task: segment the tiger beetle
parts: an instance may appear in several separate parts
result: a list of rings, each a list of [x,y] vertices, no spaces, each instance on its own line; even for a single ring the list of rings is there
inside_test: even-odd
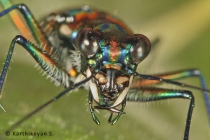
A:
[[[89,94],[88,99],[89,109],[93,120],[97,125],[101,123],[95,114],[95,109],[110,111],[108,122],[113,125],[118,121],[122,114],[125,114],[124,110],[127,101],[136,102],[148,102],[152,101],[177,98],[190,100],[186,121],[183,140],[188,140],[189,136],[191,121],[195,100],[191,91],[185,90],[159,88],[155,86],[161,83],[165,83],[187,88],[196,89],[202,91],[204,98],[209,119],[210,121],[210,105],[208,97],[208,91],[204,78],[198,69],[190,69],[177,71],[154,75],[147,75],[141,74],[136,71],[138,65],[149,55],[151,48],[151,44],[148,38],[141,34],[134,34],[119,18],[102,11],[91,8],[87,6],[59,13],[55,13],[48,15],[39,25],[27,6],[23,4],[18,4],[10,7],[0,13],[0,17],[4,16],[13,11],[18,10],[23,16],[29,28],[32,35],[37,44],[32,43],[28,39],[21,35],[16,36],[12,41],[4,64],[0,79],[0,93],[9,67],[15,45],[18,44],[27,50],[45,72],[56,84],[60,84],[64,86],[65,90],[11,126],[8,130],[13,130],[36,113],[72,90],[82,86],[86,83],[90,86],[86,87]],[[200,80],[201,88],[175,81],[189,77],[198,77]],[[6,110],[0,103],[0,107],[6,112]]]

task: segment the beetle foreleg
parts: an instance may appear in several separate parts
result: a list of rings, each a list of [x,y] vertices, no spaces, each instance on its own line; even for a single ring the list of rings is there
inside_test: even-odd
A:
[[[15,37],[11,43],[4,65],[0,78],[0,94],[2,91],[2,89],[9,66],[12,56],[15,45],[17,43],[19,44],[26,49],[37,62],[42,68],[52,79],[53,80],[64,85],[65,87],[69,87],[71,80],[70,82],[70,77],[67,72],[60,67],[55,62],[51,57],[51,56],[41,50],[22,36],[19,35]],[[5,109],[1,107],[4,111]],[[1,97],[1,93],[0,95]]]
[[[91,93],[90,92],[92,91],[89,91],[89,95],[88,99],[89,107],[92,117],[93,121],[98,125],[100,124],[100,122],[96,116],[94,112],[94,110],[92,106],[92,104],[93,98]]]
[[[113,113],[111,113],[109,119],[108,118],[108,123],[112,124],[113,125],[118,121],[122,114],[125,114],[125,112],[123,112],[126,105],[126,100],[123,100],[122,105],[121,103],[122,107],[120,110],[120,111],[117,116],[113,119],[112,120]]]

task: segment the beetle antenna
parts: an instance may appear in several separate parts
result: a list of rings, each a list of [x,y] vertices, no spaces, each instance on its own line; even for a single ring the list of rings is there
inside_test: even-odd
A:
[[[6,113],[7,113],[3,106],[0,104],[0,108]]]
[[[92,74],[90,77],[86,78],[86,79],[81,81],[77,83],[76,83],[70,87],[66,88],[63,92],[60,93],[56,96],[42,105],[38,107],[38,108],[33,111],[17,122],[15,124],[11,125],[12,126],[8,129],[7,130],[7,131],[5,132],[10,131],[10,132],[20,125],[25,121],[27,120],[35,114],[47,106],[53,102],[57,100],[61,97],[66,94],[70,91],[74,89],[83,84],[84,84],[90,80],[93,76]],[[6,135],[4,134],[6,133],[2,134],[1,138],[2,138]]]
[[[134,76],[138,76],[144,79],[151,80],[156,80],[161,82],[165,82],[165,83],[179,86],[184,87],[185,87],[198,90],[205,92],[206,92],[210,93],[210,90],[208,89],[198,87],[183,83],[167,79],[162,78],[149,75],[140,74],[138,73],[134,73]]]

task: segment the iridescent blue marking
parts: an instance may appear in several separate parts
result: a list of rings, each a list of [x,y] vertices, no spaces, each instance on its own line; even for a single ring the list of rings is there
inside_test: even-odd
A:
[[[84,13],[84,10],[82,9],[73,9],[75,10],[71,10],[67,12],[68,14],[72,16],[77,15],[81,13]],[[92,13],[94,11],[91,9],[85,9],[85,13]]]

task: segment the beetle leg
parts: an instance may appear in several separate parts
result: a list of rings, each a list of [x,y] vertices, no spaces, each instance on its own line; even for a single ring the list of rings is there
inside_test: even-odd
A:
[[[41,44],[45,45],[45,52],[46,50],[49,54],[51,50],[51,45],[47,38],[45,34],[40,27],[38,23],[33,15],[30,11],[28,7],[26,5],[22,4],[17,4],[15,5],[14,5],[1,12],[0,13],[0,17],[5,15],[14,10],[19,10],[21,14],[22,14],[26,21],[28,26],[29,26],[30,29],[32,34],[33,34],[33,36],[37,42],[37,43],[41,45]]]
[[[120,111],[117,116],[113,119],[112,120],[113,113],[111,113],[109,119],[108,118],[108,123],[112,124],[113,125],[118,121],[122,114],[125,114],[125,112],[123,112],[126,105],[126,99],[124,99],[121,105],[122,105],[122,109],[121,107]]]
[[[16,43],[20,45],[26,49],[37,62],[42,68],[55,82],[59,84],[60,83],[64,85],[65,87],[69,87],[72,82],[70,81],[70,77],[67,72],[60,67],[59,66],[53,59],[50,55],[45,52],[41,50],[35,45],[30,42],[22,36],[19,35],[15,37],[11,43],[4,65],[0,78],[0,94],[2,91],[2,89],[5,79],[9,66],[12,56],[14,48]],[[6,110],[2,108],[4,107],[0,107],[4,110]],[[0,95],[1,97],[1,93]]]
[[[93,98],[91,93],[90,92],[92,91],[89,91],[88,101],[89,105],[89,107],[92,117],[93,121],[98,125],[100,124],[100,122],[96,116],[94,112],[94,108],[93,110],[92,104]]]
[[[199,88],[195,87],[197,89],[201,90],[203,94],[203,97],[205,101],[206,109],[208,114],[209,122],[210,124],[210,102],[208,97],[208,93],[206,92],[210,92],[207,89],[205,80],[203,76],[200,71],[201,70],[195,69],[187,69],[189,70],[184,70],[167,73],[148,76],[145,76],[145,78],[140,78],[136,80],[133,82],[131,87],[135,88],[136,87],[149,86],[157,84],[159,84],[165,81],[162,79],[167,79],[169,84],[170,82],[170,80],[177,80],[192,77],[198,77],[200,81],[201,85],[202,88]],[[188,87],[188,85],[180,83],[179,86],[186,87]],[[157,77],[156,78],[156,80],[152,80],[153,78],[153,76]],[[173,82],[177,85],[178,85],[178,82]],[[195,88],[193,87],[195,86],[191,86],[191,88]],[[159,81],[158,79],[159,77]],[[160,80],[161,79],[163,80]]]
[[[190,99],[190,102],[187,116],[185,128],[184,136],[183,140],[188,140],[190,127],[192,114],[194,106],[195,106],[194,101],[194,97],[192,93],[192,92],[185,90],[164,89],[160,88],[150,87],[145,88],[139,87],[141,88],[131,88],[126,97],[127,101],[140,102],[146,102],[158,100],[168,99],[177,98],[186,99]]]

